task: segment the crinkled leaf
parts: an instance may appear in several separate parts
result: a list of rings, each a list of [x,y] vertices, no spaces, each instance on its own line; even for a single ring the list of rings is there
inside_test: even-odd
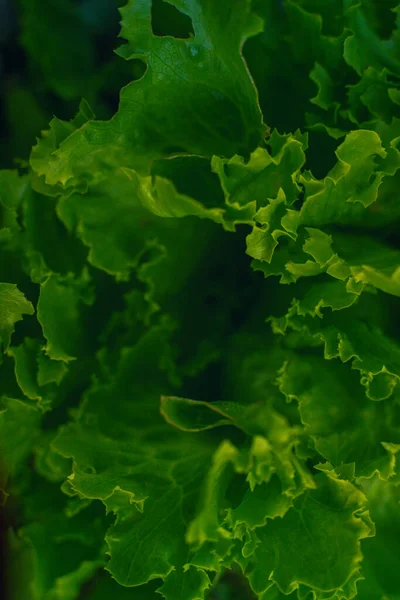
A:
[[[312,439],[315,450],[335,467],[343,463],[355,463],[357,477],[371,477],[376,471],[384,480],[394,476],[396,465],[396,454],[400,446],[400,431],[397,425],[399,406],[393,402],[379,403],[373,402],[367,398],[356,374],[349,366],[336,362],[325,362],[324,358],[310,357],[293,359],[283,368],[279,379],[281,391],[290,399],[297,399],[301,418],[306,432]]]
[[[17,171],[9,170],[0,170],[0,242],[4,239],[19,230],[20,226],[18,222],[18,211],[23,197],[28,185],[27,177],[19,177]]]
[[[210,4],[201,0],[190,2],[176,2],[177,8],[192,18],[194,33],[193,39],[180,39],[153,35],[151,24],[151,4],[130,2],[122,10],[122,35],[128,42],[118,51],[125,59],[140,58],[147,62],[147,70],[143,77],[125,87],[121,93],[119,110],[111,121],[91,121],[64,140],[50,159],[45,171],[47,184],[67,183],[69,179],[85,175],[100,167],[125,166],[147,172],[151,160],[181,152],[206,156],[214,154],[231,156],[237,152],[245,155],[252,151],[262,137],[263,127],[256,92],[241,55],[241,49],[246,38],[260,32],[262,21],[250,12],[250,2],[234,2],[230,6]],[[164,118],[167,111],[170,118]]]
[[[344,57],[347,63],[355,69],[358,74],[362,74],[363,70],[371,65],[379,70],[386,68],[392,73],[396,75],[400,75],[400,63],[399,56],[397,23],[392,39],[382,40],[371,25],[360,3],[354,2],[349,12],[349,21],[353,34],[346,39],[344,47]]]
[[[316,598],[326,598],[325,593],[340,591],[359,569],[362,557],[359,541],[373,534],[372,526],[362,518],[362,513],[365,509],[366,499],[363,493],[346,480],[332,479],[324,475],[317,478],[318,486],[316,490],[310,491],[296,501],[294,507],[281,519],[275,519],[257,533],[261,543],[256,549],[254,557],[256,561],[250,572],[250,581],[254,590],[260,594],[269,588],[271,578],[283,593],[288,594],[302,585],[313,589]]]
[[[173,256],[174,261],[182,258],[182,246],[186,245],[192,234],[193,221],[182,226],[174,219],[164,219],[151,214],[143,205],[151,205],[152,200],[143,198],[147,193],[144,186],[148,184],[148,193],[152,194],[151,178],[140,178],[134,173],[121,172],[99,185],[93,185],[86,195],[73,194],[60,200],[57,212],[69,231],[75,232],[89,248],[88,261],[96,267],[116,276],[120,279],[128,279],[131,271],[138,266],[145,254],[160,245],[160,254],[166,254],[165,243],[168,242],[168,254]],[[202,250],[205,240],[199,237],[199,251]],[[183,260],[179,260],[182,271],[180,278],[184,278]],[[186,261],[191,264],[189,255]],[[168,182],[160,179],[164,183],[168,186]],[[162,270],[167,269],[163,263]],[[196,252],[192,260],[196,260]],[[155,268],[155,260],[151,266]],[[171,192],[174,186],[170,186]]]
[[[225,195],[226,202],[232,205],[245,206],[250,202],[256,202],[258,208],[266,206],[268,200],[276,197],[282,188],[289,206],[293,204],[300,192],[297,178],[305,162],[305,151],[307,147],[307,136],[298,131],[293,135],[281,135],[274,129],[267,143],[268,149],[259,148],[253,152],[247,164],[239,155],[227,160],[214,156],[212,164],[213,169],[219,176]]]
[[[38,479],[31,485],[29,498],[25,504],[25,518],[31,521],[18,533],[30,551],[32,565],[29,586],[30,596],[36,600],[76,600],[80,597],[81,588],[105,563],[105,554],[103,544],[105,521],[99,508],[93,505],[80,514],[67,518],[65,513],[66,499],[53,484]]]
[[[9,354],[13,356],[15,363],[15,369],[16,379],[22,391],[29,399],[41,401],[42,400],[37,379],[37,357],[40,350],[40,342],[31,338],[26,338],[23,345],[11,348]]]
[[[43,179],[46,174],[50,158],[60,145],[65,140],[87,122],[95,117],[88,103],[82,100],[79,107],[79,110],[75,117],[70,122],[59,119],[55,117],[50,123],[50,129],[43,131],[40,139],[38,139],[36,146],[33,147],[30,158],[30,164],[37,178],[33,183],[37,191],[51,195],[59,195],[63,189],[59,186],[48,186]],[[79,189],[86,190],[88,186],[83,184]]]
[[[276,473],[284,490],[293,496],[312,484],[305,471],[292,454],[297,432],[290,429],[284,419],[269,411],[258,425],[266,430],[271,442],[260,436],[254,440],[251,450],[241,452],[232,444],[226,441],[217,446],[218,438],[214,441],[205,434],[180,433],[157,417],[157,404],[162,388],[168,384],[162,369],[167,367],[168,348],[168,330],[156,328],[145,335],[135,347],[125,349],[117,372],[108,383],[96,383],[86,396],[76,422],[62,429],[54,444],[55,448],[65,456],[74,458],[73,472],[68,480],[71,492],[84,497],[101,499],[109,512],[116,515],[115,524],[108,530],[107,539],[111,559],[107,567],[118,581],[126,585],[140,585],[155,577],[170,577],[171,568],[181,569],[191,561],[189,543],[197,549],[204,541],[218,545],[230,537],[229,529],[236,519],[224,522],[225,493],[233,472],[246,475],[250,489],[268,480]],[[171,412],[171,407],[180,403],[191,406],[190,402],[168,399],[162,409],[181,428],[183,417]],[[110,419],[109,406],[118,398]],[[197,408],[208,410],[205,403],[198,403]],[[192,586],[190,572],[185,586]],[[201,422],[190,428],[204,428]],[[162,521],[164,527],[155,526]]]
[[[17,347],[11,347],[8,351],[8,355],[12,356],[15,362],[15,374],[16,380],[21,390],[25,396],[31,400],[36,400],[40,409],[44,411],[48,409],[57,392],[55,388],[51,384],[59,385],[68,371],[66,364],[60,361],[51,360],[43,351],[45,345],[44,341],[26,337],[23,344]],[[43,386],[49,386],[42,390]]]
[[[372,600],[376,598],[388,598],[398,600],[397,571],[397,558],[399,551],[398,531],[400,526],[398,509],[399,501],[399,490],[396,485],[381,481],[377,478],[373,478],[365,487],[365,491],[368,497],[372,520],[376,523],[376,536],[365,541],[362,548],[364,557],[362,570],[363,580],[359,582],[357,598],[361,600]]]
[[[387,335],[378,325],[374,325],[373,320],[379,308],[376,303],[364,304],[355,304],[351,310],[335,311],[334,294],[328,293],[325,305],[331,308],[336,312],[324,311],[322,320],[314,317],[318,316],[322,317],[320,310],[323,305],[317,306],[314,312],[306,308],[307,296],[299,300],[294,300],[287,314],[279,319],[271,319],[274,332],[284,334],[289,329],[298,332],[305,341],[310,335],[313,340],[324,345],[324,356],[328,359],[339,358],[344,362],[351,361],[353,368],[360,371],[361,381],[366,388],[367,396],[374,400],[381,400],[390,396],[397,384],[400,374],[400,350],[396,341]]]
[[[23,293],[19,290],[15,284],[5,283],[0,283],[0,340],[3,351],[8,349],[14,329],[16,323],[23,319],[23,315],[34,315],[34,309],[32,305],[25,297]]]
[[[84,332],[82,314],[82,305],[89,305],[93,303],[92,291],[90,285],[90,276],[86,270],[81,277],[76,279],[70,276],[62,277],[55,275],[50,275],[42,285],[38,305],[38,319],[43,329],[43,334],[47,341],[45,352],[52,360],[61,360],[67,362],[76,358],[76,354],[81,354],[83,350],[82,343],[84,339]]]

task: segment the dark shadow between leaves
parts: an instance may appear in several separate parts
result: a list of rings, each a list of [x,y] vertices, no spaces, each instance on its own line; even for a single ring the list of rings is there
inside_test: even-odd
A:
[[[178,10],[175,6],[163,0],[152,0],[151,17],[153,34],[160,37],[171,36],[177,38],[187,39],[193,36],[194,34],[193,26],[191,18]]]

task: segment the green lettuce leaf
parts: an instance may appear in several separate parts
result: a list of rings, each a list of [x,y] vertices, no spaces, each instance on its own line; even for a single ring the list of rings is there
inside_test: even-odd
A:
[[[193,567],[189,567],[187,571],[178,572],[174,571],[168,576],[165,582],[157,591],[162,594],[166,600],[172,600],[175,598],[178,600],[198,600],[204,598],[205,591],[210,588],[211,584],[209,577],[205,571],[197,569]]]
[[[377,471],[382,479],[388,479],[394,476],[396,469],[396,455],[399,449],[398,405],[395,401],[373,402],[367,398],[356,374],[349,366],[335,361],[326,362],[321,358],[310,355],[291,359],[282,369],[279,378],[280,388],[289,401],[295,399],[298,403],[301,420],[305,427],[305,433],[312,439],[312,447],[324,460],[328,461],[335,467],[348,463],[355,463],[355,472],[357,478],[371,478]]]
[[[57,485],[31,475],[31,481],[26,482],[30,490],[29,498],[24,505],[24,516],[27,523],[18,533],[19,538],[23,541],[29,558],[30,567],[24,575],[30,597],[39,600],[77,600],[80,596],[82,586],[106,563],[104,540],[105,519],[99,506],[92,505],[78,514],[68,518],[66,508],[67,500],[59,491]]]
[[[95,117],[94,113],[86,101],[81,101],[77,114],[70,122],[54,117],[50,123],[50,129],[42,132],[41,138],[37,140],[37,144],[33,147],[30,158],[30,165],[34,173],[33,184],[37,191],[51,195],[58,195],[62,193],[62,186],[57,186],[55,181],[52,186],[46,184],[45,178],[51,157],[60,145],[71,135],[86,123]],[[85,191],[88,187],[84,183],[77,188]]]
[[[110,558],[107,568],[120,583],[130,586],[142,585],[154,578],[162,577],[166,580],[162,592],[168,600],[171,596],[171,582],[178,578],[192,595],[209,586],[208,578],[198,570],[204,563],[213,565],[213,570],[220,570],[231,545],[224,547],[234,531],[243,536],[243,518],[236,512],[227,513],[225,493],[234,472],[247,478],[246,488],[252,490],[263,483],[268,486],[272,477],[278,478],[278,487],[274,479],[273,489],[284,491],[288,499],[283,507],[277,492],[270,508],[281,514],[291,505],[291,499],[313,485],[312,480],[293,453],[297,429],[292,431],[284,419],[267,408],[253,407],[253,414],[246,417],[251,425],[238,412],[237,424],[240,428],[264,431],[268,439],[256,435],[248,449],[239,450],[234,444],[220,436],[213,439],[207,432],[194,434],[179,432],[165,422],[158,414],[158,400],[164,386],[168,385],[169,360],[168,329],[160,325],[144,335],[134,347],[124,349],[118,369],[108,382],[97,382],[88,392],[75,421],[61,429],[53,444],[54,448],[64,456],[73,458],[73,471],[68,480],[69,493],[90,499],[100,499],[116,518],[107,535]],[[210,423],[198,421],[198,411],[212,411],[211,405],[166,397],[161,409],[170,422],[182,429],[207,429]],[[184,425],[176,405],[188,406],[188,425]],[[256,526],[244,505],[241,512],[251,520],[244,528]],[[119,399],[110,420],[109,407],[115,397]],[[226,414],[225,405],[219,404],[218,411]],[[196,552],[204,552],[201,561]],[[162,520],[163,528],[155,526]],[[273,509],[274,503],[280,507]]]
[[[255,552],[253,565],[248,568],[251,585],[256,593],[263,594],[271,585],[271,579],[284,594],[289,594],[301,586],[302,590],[312,588],[315,598],[340,598],[350,579],[359,579],[359,572],[362,555],[360,548],[360,541],[374,534],[372,524],[365,516],[366,496],[349,482],[338,478],[333,479],[324,475],[317,478],[317,489],[308,492],[297,500],[293,508],[281,519],[275,519],[257,533],[261,542]],[[331,542],[332,536],[339,542],[333,548]]]
[[[4,69],[5,149],[0,156],[7,169],[0,172],[0,346],[0,498],[7,525],[13,600],[147,599],[186,600],[354,600],[398,600],[398,504],[400,432],[400,352],[397,338],[400,256],[397,232],[400,219],[400,75],[399,10],[396,0],[380,4],[371,0],[230,0],[221,3],[204,0],[48,1],[20,0],[20,42],[10,40],[10,53],[19,60]],[[52,113],[57,113],[32,150],[29,162],[18,160],[18,170],[11,170],[14,150],[23,157],[32,136]],[[111,59],[112,22],[120,6],[123,44]],[[99,118],[84,99],[71,120],[72,104],[84,94]]]
[[[179,223],[172,219],[165,219],[153,216],[143,205],[148,206],[152,202],[146,195],[152,193],[151,178],[140,178],[132,171],[123,170],[98,185],[93,185],[85,196],[76,193],[60,199],[57,208],[58,215],[69,231],[75,233],[89,249],[88,260],[95,267],[115,276],[120,280],[128,280],[131,272],[143,262],[147,253],[157,254],[157,248],[162,255],[167,252],[165,247],[168,243],[168,251],[176,260],[182,258],[182,246],[188,243],[194,226],[192,221],[185,227],[180,227]],[[180,198],[168,181],[159,179],[161,184],[169,187],[173,198],[179,203]],[[203,247],[204,241],[199,237],[199,252]],[[188,202],[197,205],[189,197]],[[145,191],[146,184],[150,187]],[[199,235],[204,235],[203,229]],[[184,269],[181,278],[185,275]]]
[[[57,360],[53,360],[44,354],[45,342],[40,340],[26,337],[22,345],[9,348],[8,355],[12,356],[15,362],[15,374],[16,380],[21,390],[25,396],[31,400],[37,401],[37,406],[42,410],[47,410],[54,399],[57,395],[57,387],[61,382],[68,371],[68,369],[65,363]]]
[[[90,287],[90,277],[87,269],[79,279],[68,275],[63,278],[52,273],[41,286],[37,312],[39,321],[42,326],[47,343],[44,350],[50,359],[68,362],[75,359],[77,354],[83,355],[85,349],[81,342],[85,341],[83,328],[82,305],[90,305],[94,303],[93,293]]]
[[[1,210],[0,217],[0,241],[11,241],[12,234],[18,232],[20,228],[18,221],[18,211],[28,184],[27,177],[18,177],[18,172],[14,170],[0,170],[0,206]]]
[[[367,396],[373,400],[383,400],[390,397],[397,385],[400,375],[400,350],[397,343],[378,323],[377,316],[382,309],[375,295],[367,298],[368,302],[361,301],[346,310],[336,310],[341,307],[335,301],[335,296],[328,292],[328,286],[326,283],[326,299],[312,310],[308,303],[311,296],[309,292],[300,300],[294,300],[287,314],[283,317],[270,319],[275,333],[285,334],[290,330],[296,332],[298,340],[291,343],[305,345],[310,339],[310,345],[319,344],[324,345],[324,357],[328,359],[339,358],[344,362],[351,361],[352,368],[360,371],[361,383],[365,386]],[[332,308],[332,312],[328,310],[321,311],[322,306]],[[320,292],[321,298],[325,295]]]
[[[350,26],[353,34],[346,39],[344,47],[344,56],[347,63],[357,71],[358,75],[362,73],[364,69],[371,66],[379,70],[386,68],[395,75],[400,75],[399,46],[399,18],[397,13],[396,26],[390,39],[382,40],[374,29],[374,24],[371,18],[371,11],[368,11],[372,3],[368,2],[364,2],[364,8],[358,2],[352,2],[351,7],[348,13]]]
[[[104,172],[112,168],[126,166],[146,173],[152,160],[182,152],[207,156],[214,154],[231,156],[236,153],[245,155],[253,150],[263,136],[263,126],[255,89],[242,58],[241,49],[246,38],[260,32],[262,21],[250,12],[250,3],[236,2],[228,8],[218,7],[199,0],[195,2],[175,2],[177,8],[187,14],[193,21],[194,37],[190,39],[177,39],[170,36],[154,36],[151,27],[151,5],[131,2],[121,10],[122,18],[121,36],[128,41],[118,52],[126,59],[140,58],[146,62],[147,70],[141,79],[133,82],[122,90],[118,113],[109,121],[90,121],[58,144],[58,149],[49,156],[48,164],[43,169],[47,184],[76,185],[81,174],[87,182],[89,173],[98,168]],[[164,118],[167,110],[170,118]]]
[[[399,488],[394,484],[382,481],[375,477],[365,485],[365,490],[368,496],[371,516],[376,524],[376,536],[365,541],[362,548],[364,557],[362,572],[364,580],[358,584],[358,599],[363,600],[371,600],[375,598],[387,598],[398,600],[397,573],[397,562],[395,558],[399,552],[398,543],[399,515],[398,511],[399,499]]]
[[[8,349],[15,326],[17,322],[23,319],[23,315],[34,315],[34,309],[31,303],[25,297],[23,293],[19,290],[15,284],[5,283],[0,283],[0,342],[2,350],[5,351]]]
[[[249,162],[245,163],[242,157],[236,156],[228,160],[215,156],[212,163],[213,169],[219,176],[225,195],[226,202],[233,205],[244,206],[254,200],[259,208],[267,205],[267,200],[275,198],[281,189],[284,193],[288,204],[291,205],[297,198],[301,190],[298,184],[298,179],[301,169],[305,163],[305,152],[307,148],[307,136],[298,131],[294,134],[282,135],[274,130],[267,141],[267,148],[259,148],[251,154]]]
[[[39,432],[41,416],[40,412],[33,406],[25,401],[13,398],[1,397],[0,424],[0,506],[4,503],[8,495],[7,491],[9,478],[15,476],[23,464],[25,459],[31,452]]]

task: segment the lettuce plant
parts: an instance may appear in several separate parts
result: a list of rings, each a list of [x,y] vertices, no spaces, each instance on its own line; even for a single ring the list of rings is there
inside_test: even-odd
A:
[[[400,544],[400,385],[399,305],[400,287],[400,202],[400,6],[397,1],[353,0],[129,0],[125,2],[20,0],[18,49],[24,56],[23,74],[3,87],[3,109],[7,123],[0,175],[0,342],[1,348],[0,479],[7,596],[13,600],[284,600],[400,600]],[[114,55],[117,16],[119,10],[121,44]]]

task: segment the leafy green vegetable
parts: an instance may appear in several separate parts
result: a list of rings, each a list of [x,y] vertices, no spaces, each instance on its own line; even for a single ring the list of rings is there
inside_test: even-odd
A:
[[[0,152],[0,500],[8,586],[2,596],[15,600],[126,600],[283,600],[398,600],[400,448],[400,248],[398,239],[400,166],[400,4],[395,0],[379,3],[368,0],[225,0],[46,1],[20,0],[17,11],[19,34],[9,45],[22,60],[5,67],[1,106],[7,125],[2,136],[8,150]],[[120,17],[121,45],[113,55]]]

